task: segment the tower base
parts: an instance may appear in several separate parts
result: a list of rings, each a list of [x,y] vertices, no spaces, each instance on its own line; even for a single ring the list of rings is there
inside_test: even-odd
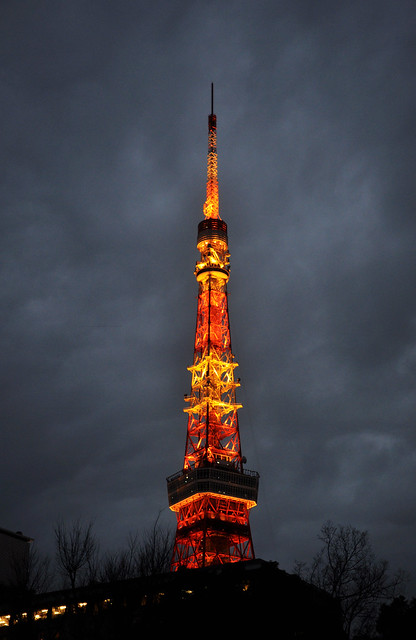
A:
[[[204,494],[181,506],[177,512],[178,523],[171,565],[171,570],[175,571],[181,568],[201,568],[217,564],[223,564],[255,559],[249,523],[249,513],[247,505],[243,502],[225,497]]]

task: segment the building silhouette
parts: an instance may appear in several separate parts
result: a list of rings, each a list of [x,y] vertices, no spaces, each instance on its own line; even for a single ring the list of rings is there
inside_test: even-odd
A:
[[[277,637],[281,640],[346,640],[342,630],[341,613],[338,603],[326,593],[279,569],[276,563],[255,560],[211,566],[201,569],[183,569],[179,571],[103,584],[92,584],[84,587],[41,594],[9,594],[9,599],[0,599],[0,640],[118,640],[126,638],[154,638],[159,633],[169,635],[184,628],[197,631],[199,638],[224,637],[255,632]]]
[[[30,551],[30,546],[33,541],[32,539],[24,535],[19,531],[15,532],[0,527],[0,585],[6,585],[20,578],[19,574],[27,564]]]

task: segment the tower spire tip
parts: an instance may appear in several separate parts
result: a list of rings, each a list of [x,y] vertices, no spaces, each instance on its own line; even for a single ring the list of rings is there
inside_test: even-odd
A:
[[[214,84],[211,82],[211,113],[208,117],[208,160],[207,183],[207,195],[204,207],[204,214],[206,218],[220,218],[219,211],[218,177],[216,138],[216,117],[214,113]]]

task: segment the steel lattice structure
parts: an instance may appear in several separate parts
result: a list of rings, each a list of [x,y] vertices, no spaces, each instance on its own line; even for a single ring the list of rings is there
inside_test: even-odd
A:
[[[236,390],[240,381],[233,376],[237,364],[232,353],[228,307],[227,286],[230,274],[227,227],[219,214],[218,176],[216,134],[216,118],[212,106],[208,121],[208,156],[207,193],[204,208],[205,219],[198,226],[197,248],[202,256],[196,264],[195,274],[198,285],[198,300],[193,365],[188,368],[191,373],[191,393],[185,397],[188,422],[183,469],[167,479],[170,509],[177,515],[177,527],[172,564],[173,572],[181,567],[196,568],[214,564],[253,559],[254,553],[249,522],[249,510],[257,504],[259,475],[243,468],[237,411],[242,406],[236,402]]]

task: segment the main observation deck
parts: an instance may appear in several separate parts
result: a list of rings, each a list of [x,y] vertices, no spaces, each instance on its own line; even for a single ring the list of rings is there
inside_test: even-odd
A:
[[[245,470],[241,472],[220,466],[212,466],[204,466],[192,469],[182,470],[167,478],[169,507],[174,511],[179,510],[181,504],[198,494],[208,493],[223,497],[235,498],[248,503],[248,508],[254,507],[257,503],[259,475],[256,471]]]

